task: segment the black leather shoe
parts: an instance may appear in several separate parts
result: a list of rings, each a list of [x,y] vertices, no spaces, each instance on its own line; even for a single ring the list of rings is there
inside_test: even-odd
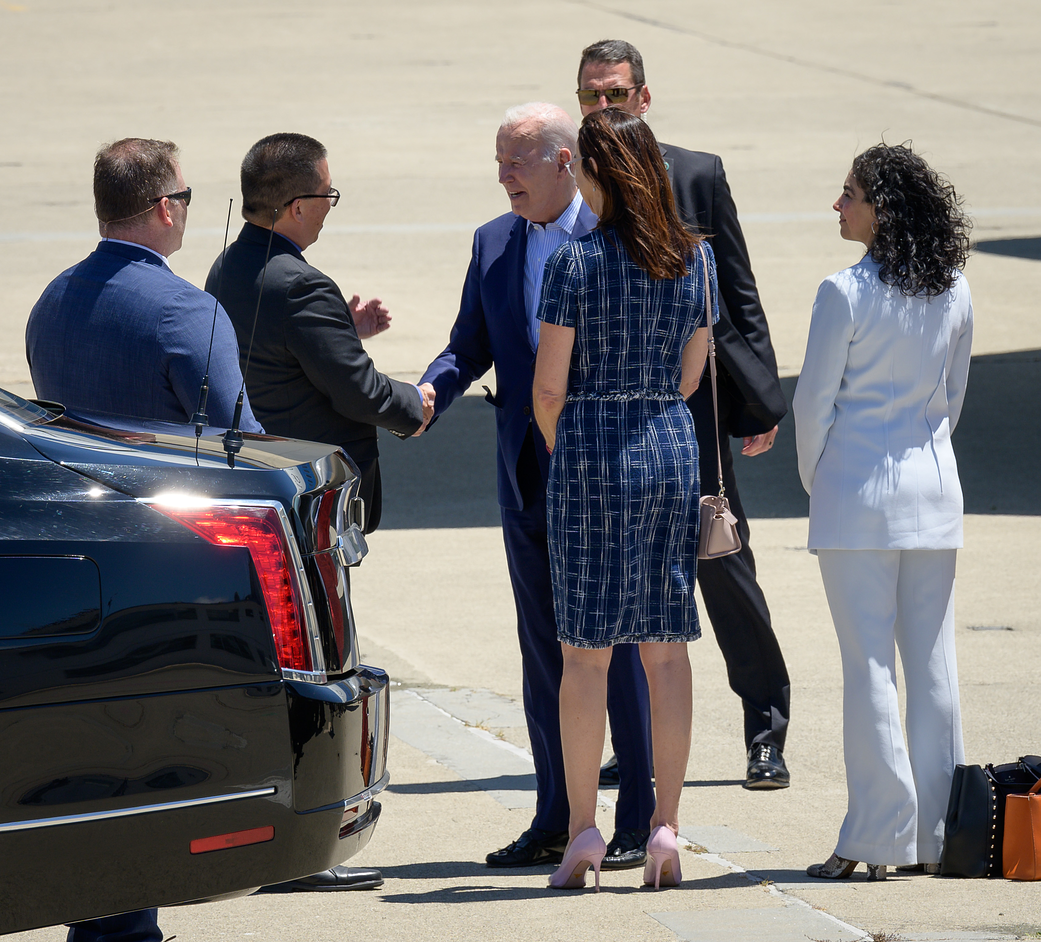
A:
[[[613,754],[609,760],[601,766],[599,773],[599,787],[604,788],[618,787],[620,783],[620,777],[617,756]]]
[[[782,753],[774,746],[764,743],[756,743],[748,750],[748,760],[745,789],[774,789],[787,788],[790,783],[790,776],[785,764]]]
[[[553,832],[535,828],[528,828],[521,836],[506,847],[486,856],[486,862],[489,867],[527,867],[560,862],[568,841],[568,831]]]
[[[620,828],[615,830],[613,837],[607,846],[607,851],[601,863],[601,869],[618,870],[635,868],[644,865],[647,858],[646,847],[650,832],[647,830]]]
[[[313,875],[273,885],[261,887],[258,892],[282,893],[287,892],[311,892],[361,890],[373,889],[381,886],[384,881],[381,873],[378,869],[364,868],[350,868],[343,866],[337,866]]]

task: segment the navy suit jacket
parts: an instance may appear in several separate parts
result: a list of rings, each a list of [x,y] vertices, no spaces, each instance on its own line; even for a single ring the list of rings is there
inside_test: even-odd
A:
[[[714,154],[690,151],[667,144],[660,145],[681,220],[694,230],[710,237],[716,261],[719,296],[719,321],[714,327],[717,355],[720,414],[727,417],[727,431],[736,438],[763,433],[773,428],[787,412],[787,403],[778,379],[776,359],[736,210],[720,157]],[[703,381],[693,396],[707,396],[711,413],[711,384]]]
[[[529,427],[534,433],[536,451],[544,482],[548,476],[548,455],[543,437],[533,421],[532,402],[535,350],[531,342],[524,298],[524,271],[528,221],[509,212],[480,227],[475,233],[470,264],[464,284],[459,313],[452,329],[448,346],[430,365],[420,382],[430,382],[436,390],[435,418],[472,384],[494,366],[496,389],[485,397],[496,409],[497,434],[498,500],[502,508],[523,510],[522,490],[517,477],[518,460]],[[596,219],[583,204],[572,238],[578,238],[587,233]]]
[[[109,413],[187,423],[198,406],[200,386],[206,373],[211,331],[213,338],[209,367],[208,417],[212,427],[231,426],[235,402],[242,384],[235,333],[225,311],[215,304],[214,298],[173,273],[154,252],[137,245],[102,241],[91,255],[54,279],[33,308],[26,329],[26,352],[36,393],[41,398],[63,403],[71,410]],[[262,432],[246,399],[239,427],[244,431]]]

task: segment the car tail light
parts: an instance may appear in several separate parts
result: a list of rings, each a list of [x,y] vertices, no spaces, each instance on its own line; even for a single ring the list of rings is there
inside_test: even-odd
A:
[[[325,665],[317,640],[317,629],[307,611],[310,602],[295,547],[287,537],[288,525],[280,506],[272,502],[248,504],[203,503],[176,504],[157,501],[150,506],[182,524],[215,545],[248,547],[260,580],[279,663],[284,675],[294,679],[325,682]]]

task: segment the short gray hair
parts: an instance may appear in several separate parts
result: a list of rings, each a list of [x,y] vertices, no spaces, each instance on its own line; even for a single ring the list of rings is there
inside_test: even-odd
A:
[[[578,127],[568,113],[558,106],[544,102],[529,102],[524,104],[511,107],[505,112],[499,131],[510,130],[528,122],[532,122],[538,124],[538,133],[543,145],[542,158],[555,161],[561,149],[568,149],[572,155],[577,154]]]

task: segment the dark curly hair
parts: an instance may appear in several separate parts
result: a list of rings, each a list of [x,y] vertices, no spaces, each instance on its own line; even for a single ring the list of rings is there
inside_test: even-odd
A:
[[[957,272],[964,267],[968,255],[971,221],[960,209],[961,200],[950,183],[910,149],[907,142],[903,145],[879,144],[865,151],[854,159],[852,170],[854,178],[875,210],[877,229],[869,253],[880,266],[879,277],[908,296],[938,296],[951,288]]]

